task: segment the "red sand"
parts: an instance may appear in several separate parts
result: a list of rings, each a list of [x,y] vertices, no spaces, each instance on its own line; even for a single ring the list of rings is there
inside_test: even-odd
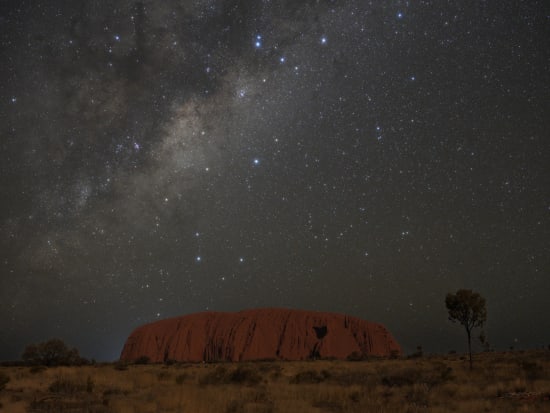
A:
[[[361,355],[386,356],[393,354],[401,354],[401,348],[385,327],[379,324],[340,314],[286,309],[253,309],[234,313],[206,312],[158,321],[139,327],[132,332],[125,344],[120,358],[124,361],[132,361],[144,356],[148,357],[152,363],[170,360],[190,362],[210,361],[239,361],[269,359],[292,360],[303,360],[315,357],[345,359],[353,353]]]

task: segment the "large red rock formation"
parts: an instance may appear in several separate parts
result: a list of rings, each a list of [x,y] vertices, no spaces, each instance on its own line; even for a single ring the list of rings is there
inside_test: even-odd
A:
[[[205,312],[159,321],[139,327],[131,333],[122,350],[121,360],[132,361],[145,356],[153,362],[172,360],[191,362],[208,361],[238,361],[267,359],[298,360],[321,357],[328,358],[345,359],[354,353],[360,355],[388,356],[401,353],[400,347],[385,327],[379,324],[340,314],[284,309],[257,309],[233,313]]]

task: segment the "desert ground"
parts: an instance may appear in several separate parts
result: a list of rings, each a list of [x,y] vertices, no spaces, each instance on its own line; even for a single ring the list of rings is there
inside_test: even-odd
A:
[[[526,351],[494,352],[475,355],[474,368],[471,372],[466,357],[456,354],[398,359],[376,359],[360,361],[341,361],[321,360],[298,362],[265,361],[241,363],[185,364],[98,364],[76,367],[0,366],[0,412],[103,413],[199,413],[352,412],[550,412],[550,350]]]

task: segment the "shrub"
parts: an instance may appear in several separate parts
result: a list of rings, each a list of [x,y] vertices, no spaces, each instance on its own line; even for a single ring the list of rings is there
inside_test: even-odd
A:
[[[390,375],[382,377],[381,382],[384,386],[391,387],[395,387],[410,386],[415,383],[420,381],[420,372],[412,369],[409,369]]]
[[[139,365],[145,365],[150,363],[150,358],[147,356],[141,356],[134,360],[134,364]]]
[[[22,355],[22,359],[26,362],[33,365],[57,366],[62,365],[81,365],[86,364],[89,362],[80,356],[78,350],[75,348],[69,348],[61,339],[52,339],[41,343],[28,345],[25,349]]]
[[[10,381],[10,377],[5,374],[1,372],[0,373],[0,391],[1,391],[5,388],[6,384]]]
[[[221,384],[224,382],[227,372],[227,368],[223,366],[217,366],[214,370],[209,372],[203,376],[199,380],[199,384],[204,385],[208,385]]]
[[[368,384],[369,373],[365,371],[344,371],[331,378],[331,380],[340,385],[345,386],[360,385],[360,386]]]
[[[261,375],[265,377],[269,375],[271,379],[275,380],[281,377],[283,369],[280,364],[271,363],[268,363],[264,364],[260,364],[258,370]]]
[[[406,397],[407,401],[415,406],[423,408],[427,408],[429,403],[428,404],[429,398],[429,386],[423,383],[413,385],[411,389],[407,392]]]
[[[229,382],[238,384],[255,385],[261,382],[262,378],[259,373],[255,370],[249,367],[245,366],[239,366],[229,374]]]
[[[398,359],[400,357],[400,353],[399,351],[394,349],[395,350],[391,350],[390,355],[390,359]]]
[[[423,353],[422,346],[418,345],[420,346],[417,346],[417,350],[413,353],[408,356],[408,358],[419,358],[423,357]]]
[[[93,392],[94,383],[90,376],[88,376],[86,381],[74,379],[64,376],[60,376],[53,382],[52,382],[48,388],[50,392],[55,393],[59,393],[71,395],[79,393],[86,392],[90,393]]]
[[[225,366],[220,366],[199,379],[199,384],[204,385],[234,384],[247,385],[256,385],[262,381],[261,375],[255,370],[247,366],[239,366],[230,372]]]
[[[110,387],[112,388],[108,388],[102,392],[104,397],[115,395],[125,395],[129,393],[117,387]]]
[[[119,361],[114,364],[114,369],[120,371],[124,371],[128,369],[128,365],[126,362],[122,361]]]
[[[530,381],[538,380],[544,378],[544,368],[536,362],[524,361],[520,364],[525,374],[525,377]]]
[[[326,370],[323,370],[319,372],[314,370],[306,370],[296,374],[290,381],[291,384],[312,383],[312,384],[319,383],[324,381],[331,376],[330,372]]]

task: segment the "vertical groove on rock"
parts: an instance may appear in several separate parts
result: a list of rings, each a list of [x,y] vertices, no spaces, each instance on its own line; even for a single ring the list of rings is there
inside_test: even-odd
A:
[[[286,337],[286,333],[288,326],[289,320],[291,316],[291,312],[288,312],[284,318],[284,320],[282,326],[282,331],[280,334],[279,339],[277,345],[275,356],[276,358],[280,358],[280,356],[282,344]]]

